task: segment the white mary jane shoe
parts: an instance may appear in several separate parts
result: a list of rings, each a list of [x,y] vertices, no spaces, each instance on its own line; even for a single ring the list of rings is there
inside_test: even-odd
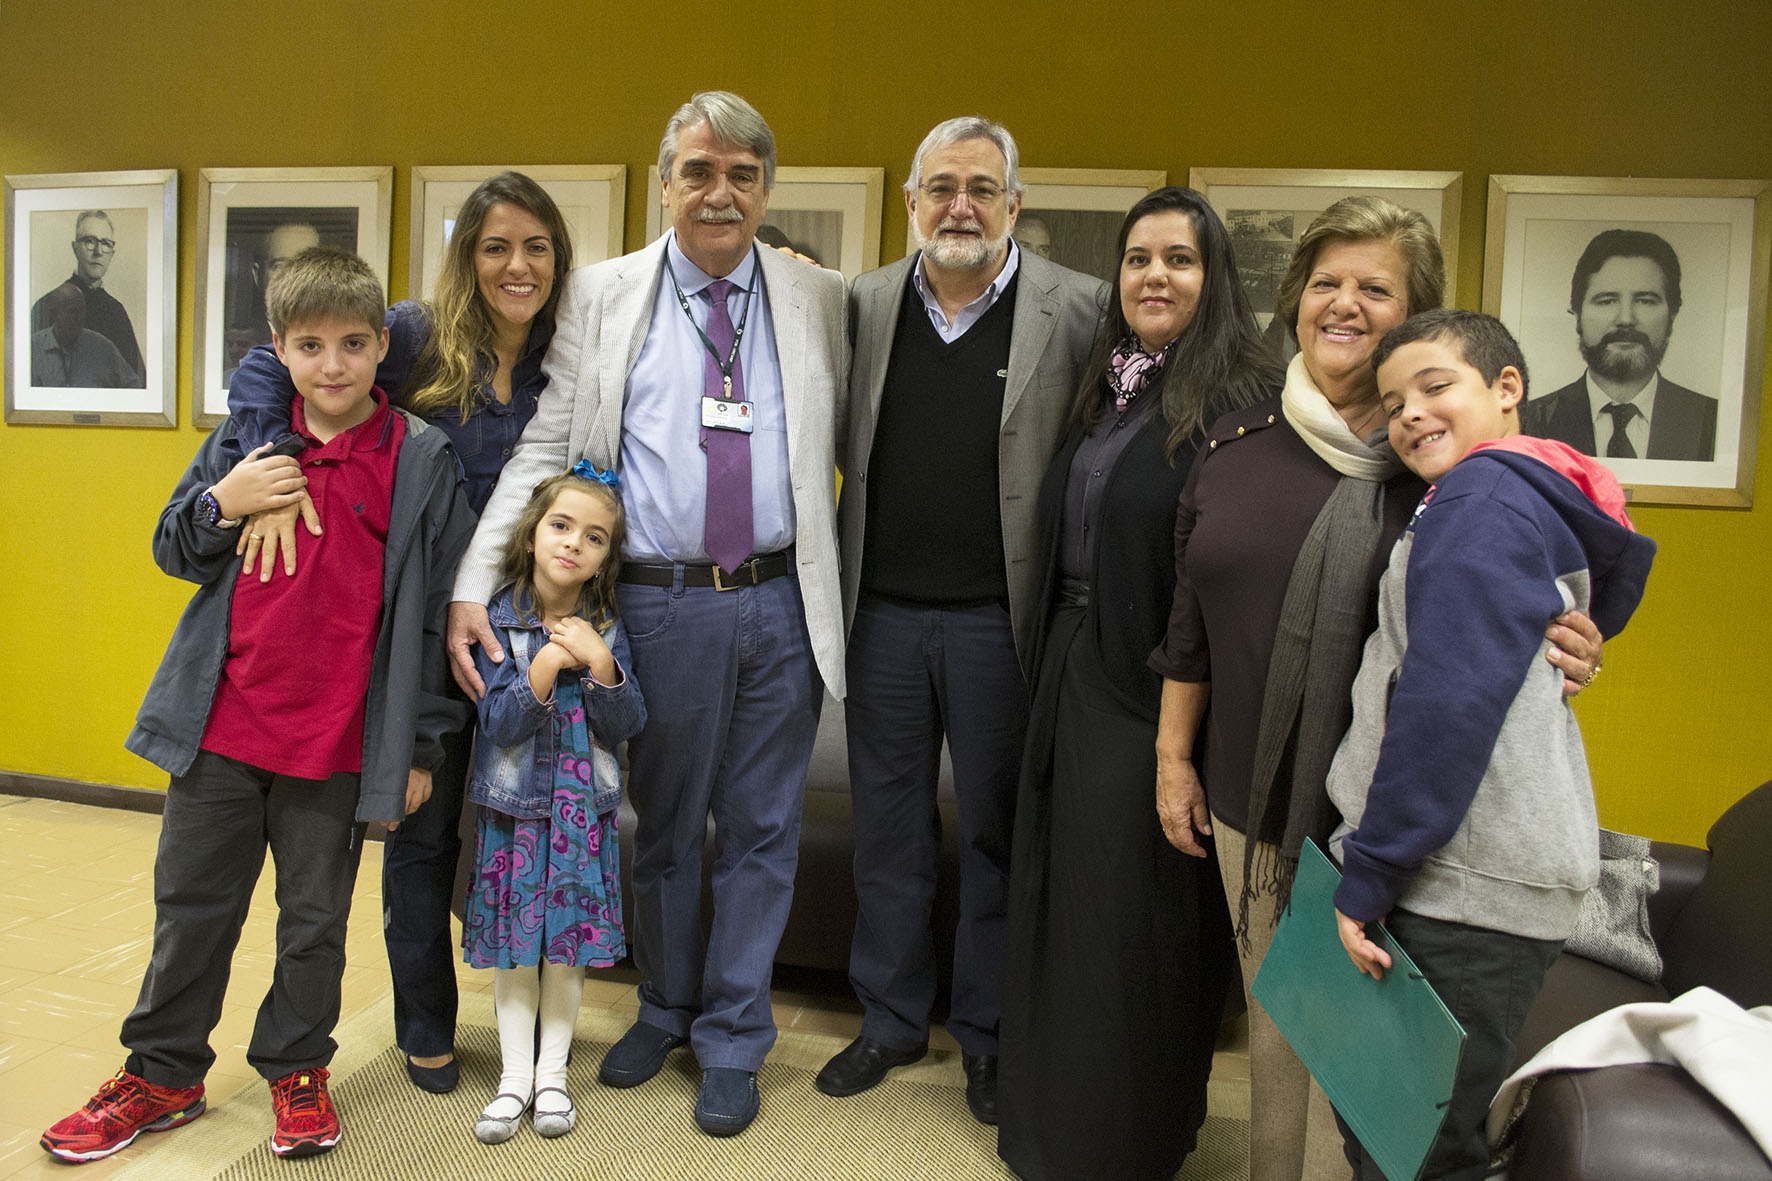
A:
[[[532,1111],[532,1123],[537,1133],[545,1138],[557,1138],[572,1130],[576,1121],[576,1110],[566,1090],[556,1087],[542,1087],[535,1093],[536,1100],[551,1092],[565,1098],[566,1106],[564,1110],[543,1109],[537,1101]]]
[[[492,1145],[502,1143],[512,1138],[520,1125],[523,1114],[530,1109],[533,1100],[511,1093],[499,1093],[476,1119],[473,1130],[475,1138],[483,1144]],[[514,1114],[504,1115],[502,1111],[509,1108],[511,1104],[515,1105]]]

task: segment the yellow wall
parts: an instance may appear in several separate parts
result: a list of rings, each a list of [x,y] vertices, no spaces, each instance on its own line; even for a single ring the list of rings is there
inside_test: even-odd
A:
[[[1032,166],[1160,168],[1184,183],[1190,165],[1465,170],[1460,305],[1479,307],[1486,177],[1492,173],[1745,178],[1772,173],[1772,5],[1721,0],[1685,3],[1371,0],[1348,6],[1160,3],[1092,6],[1049,0],[986,7],[952,3],[615,4],[560,0],[508,5],[436,0],[423,5],[307,0],[296,5],[60,3],[0,5],[0,169],[10,173],[178,167],[180,174],[180,428],[176,430],[0,426],[0,769],[156,788],[165,777],[120,744],[188,591],[153,568],[146,543],[165,496],[200,441],[188,411],[198,169],[207,166],[396,165],[392,294],[405,294],[409,167],[417,164],[627,163],[629,246],[642,241],[649,165],[668,112],[693,90],[716,85],[743,92],[770,118],[788,165],[884,165],[895,187],[921,134],[942,117],[977,111],[1007,122]],[[1755,511],[1642,508],[1635,518],[1662,546],[1649,594],[1630,631],[1608,646],[1606,677],[1579,705],[1606,824],[1695,843],[1725,806],[1772,774],[1772,578],[1772,463],[1762,447]],[[888,200],[882,258],[902,254],[904,206]]]

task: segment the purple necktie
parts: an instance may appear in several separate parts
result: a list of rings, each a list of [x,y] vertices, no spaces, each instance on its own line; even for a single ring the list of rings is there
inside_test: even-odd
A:
[[[707,459],[704,545],[711,559],[730,574],[750,556],[754,542],[749,434],[739,431],[702,427],[701,440]],[[711,302],[706,333],[715,351],[704,358],[705,394],[711,398],[725,399],[725,382],[720,365],[733,351],[735,335],[726,300],[736,285],[724,279],[713,282],[705,289]],[[744,401],[741,365],[734,355],[731,376],[731,400]]]

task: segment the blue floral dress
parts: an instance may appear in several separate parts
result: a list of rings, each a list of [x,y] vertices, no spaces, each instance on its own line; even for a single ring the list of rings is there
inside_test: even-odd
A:
[[[554,787],[550,812],[545,819],[518,819],[483,805],[478,824],[475,869],[465,906],[463,943],[466,962],[481,969],[532,966],[542,961],[591,967],[610,967],[626,954],[621,902],[616,811],[598,815],[591,808],[600,776],[615,772],[613,754],[595,746],[587,726],[582,685],[569,674],[556,683],[553,719]]]

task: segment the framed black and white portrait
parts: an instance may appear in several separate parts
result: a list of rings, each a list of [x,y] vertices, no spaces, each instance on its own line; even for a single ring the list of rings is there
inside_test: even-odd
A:
[[[758,229],[757,242],[764,247],[786,247],[812,258],[820,266],[839,271],[848,280],[879,265],[884,182],[883,168],[849,167],[778,166],[763,221]],[[667,227],[662,204],[662,193],[656,171],[648,174],[647,242],[655,241]]]
[[[227,415],[227,386],[247,350],[272,341],[263,298],[270,280],[283,263],[305,248],[323,244],[362,255],[386,287],[390,253],[392,167],[344,167],[340,168],[214,168],[202,170],[199,182],[192,419],[200,426],[214,425]]]
[[[1163,170],[1078,169],[1023,167],[1018,171],[1025,190],[1012,235],[1022,250],[1111,283],[1118,274],[1119,264],[1116,248],[1119,229],[1129,208],[1145,195],[1168,182]],[[918,250],[917,226],[912,218],[907,232],[907,253]]]
[[[409,288],[415,298],[430,299],[461,204],[481,182],[505,171],[518,171],[537,183],[554,200],[572,238],[572,266],[581,266],[621,255],[625,214],[626,167],[622,165],[536,165],[532,166],[416,166],[412,171],[412,203]]]
[[[177,420],[177,170],[139,171],[6,176],[5,417],[7,422],[175,427]]]
[[[1235,251],[1241,281],[1263,333],[1281,359],[1289,359],[1297,347],[1285,325],[1273,323],[1279,289],[1297,243],[1318,215],[1338,200],[1355,195],[1374,195],[1423,214],[1439,239],[1446,272],[1446,297],[1450,303],[1456,290],[1459,265],[1459,224],[1463,174],[1456,171],[1405,171],[1210,167],[1190,169],[1189,185],[1202,193],[1224,221]]]
[[[1490,177],[1483,303],[1516,334],[1527,362],[1529,388],[1521,419],[1524,432],[1560,440],[1607,463],[1636,503],[1751,506],[1766,325],[1768,245],[1772,237],[1772,182],[1496,176]]]

